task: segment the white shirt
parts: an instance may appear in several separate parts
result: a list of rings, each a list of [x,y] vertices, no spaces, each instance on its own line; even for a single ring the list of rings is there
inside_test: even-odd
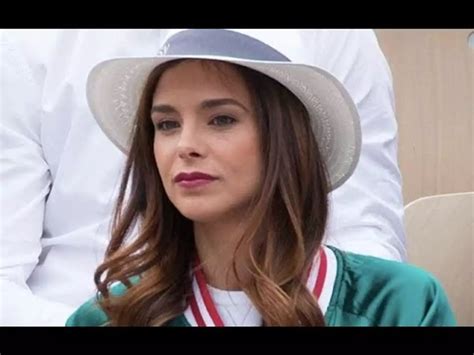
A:
[[[207,284],[207,288],[217,311],[221,319],[225,326],[262,326],[262,317],[245,292],[241,291],[232,291],[219,289]],[[323,247],[327,257],[326,274],[324,278],[321,294],[318,298],[318,304],[323,315],[325,315],[334,292],[334,288],[337,271],[337,260],[333,251],[327,247]],[[315,285],[319,268],[319,257],[315,262],[315,266],[310,274],[309,285]],[[193,313],[186,309],[185,316],[188,322],[193,326],[197,326]],[[204,319],[210,318],[206,313],[206,307],[198,303],[200,309],[200,313],[204,315]],[[194,295],[199,292],[194,282],[193,289]],[[212,327],[212,322],[205,322]]]
[[[156,56],[164,36],[162,30],[5,30],[0,33],[1,74],[0,165],[0,325],[63,325],[70,314],[82,303],[94,294],[93,272],[102,259],[110,234],[109,223],[125,157],[105,136],[95,122],[87,106],[85,95],[85,82],[90,69],[101,60],[123,56]],[[397,125],[395,121],[391,74],[372,31],[307,31],[302,31],[308,42],[308,51],[314,52],[314,64],[323,67],[342,81],[357,104],[361,119],[363,137],[362,154],[354,175],[341,187],[331,194],[333,209],[329,222],[327,243],[342,249],[397,260],[405,259],[404,233],[402,224],[403,210],[400,173],[397,164]]]

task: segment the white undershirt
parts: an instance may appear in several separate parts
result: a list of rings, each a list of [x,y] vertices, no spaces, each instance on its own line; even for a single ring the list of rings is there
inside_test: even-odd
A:
[[[227,326],[261,326],[262,322],[262,317],[253,305],[247,295],[242,291],[235,291],[221,290],[208,285],[207,286],[210,294],[214,302],[216,308],[223,322]]]
[[[244,291],[235,291],[223,290],[213,287],[208,284],[207,287],[217,310],[223,322],[227,326],[262,326],[262,318],[261,316]],[[331,297],[336,275],[337,263],[334,253],[329,248],[325,247],[328,263],[327,273],[324,287],[319,300],[319,304],[324,315],[325,314]]]

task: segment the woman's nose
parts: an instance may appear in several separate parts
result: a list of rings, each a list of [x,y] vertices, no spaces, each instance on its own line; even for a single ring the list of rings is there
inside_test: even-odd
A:
[[[203,156],[202,145],[200,144],[199,133],[195,127],[190,126],[182,128],[180,137],[178,145],[178,156],[183,159],[192,158],[197,158]]]

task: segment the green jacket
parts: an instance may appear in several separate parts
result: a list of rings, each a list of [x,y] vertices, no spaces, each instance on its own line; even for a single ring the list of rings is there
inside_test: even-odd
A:
[[[454,316],[444,291],[437,279],[427,272],[412,265],[342,251],[330,246],[336,257],[337,263],[337,271],[332,294],[325,316],[326,325],[331,326],[452,326],[456,324]],[[98,305],[95,296],[73,313],[67,321],[66,326],[102,326],[107,324],[107,316]],[[169,322],[169,326],[190,326],[183,314]],[[111,288],[112,294],[119,296],[128,290],[122,283]]]

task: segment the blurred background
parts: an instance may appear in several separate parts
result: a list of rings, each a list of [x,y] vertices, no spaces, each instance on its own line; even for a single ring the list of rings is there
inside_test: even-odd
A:
[[[474,104],[474,48],[469,46],[469,36],[471,44],[474,40],[473,29],[449,30],[384,30],[375,31],[382,49],[392,70],[395,92],[397,117],[399,128],[399,163],[403,178],[403,192],[405,205],[421,197],[430,195],[474,191],[473,136]]]
[[[439,278],[446,291],[459,325],[474,325],[474,163],[473,159],[474,81],[474,29],[444,30],[428,30],[375,30],[379,43],[391,68],[393,76],[399,134],[399,163],[402,174],[408,261],[424,268]]]

